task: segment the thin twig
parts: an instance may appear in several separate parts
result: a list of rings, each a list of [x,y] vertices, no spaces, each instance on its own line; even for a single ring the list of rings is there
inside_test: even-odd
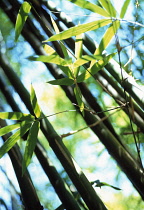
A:
[[[92,128],[92,127],[96,126],[108,118],[112,115],[121,110],[118,110],[112,113],[107,116],[106,116],[94,123],[82,128],[77,130],[71,131],[65,134],[62,134],[61,137],[62,138],[72,135],[79,132],[88,128]]]

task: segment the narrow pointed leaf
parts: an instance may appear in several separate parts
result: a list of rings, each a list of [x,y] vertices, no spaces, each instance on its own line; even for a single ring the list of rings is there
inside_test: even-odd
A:
[[[99,45],[99,46],[94,54],[97,55],[102,54],[103,51],[107,49],[106,48],[109,44],[112,39],[115,35],[120,25],[120,22],[118,21],[114,21],[112,25],[107,29]]]
[[[102,7],[106,9],[106,10],[110,15],[112,17],[116,17],[117,12],[116,11],[114,7],[110,1],[111,0],[99,0],[100,4],[101,2]]]
[[[110,14],[106,11],[100,7],[95,4],[88,2],[90,1],[82,0],[78,0],[72,1],[74,0],[68,0],[71,1],[73,3],[74,3],[82,8],[87,9],[91,11],[96,13],[105,17],[110,17]]]
[[[27,19],[29,13],[31,9],[31,5],[27,2],[25,1],[21,6],[19,12],[17,16],[15,27],[15,41],[17,41],[20,34]]]
[[[38,104],[37,98],[35,92],[35,91],[32,85],[31,86],[31,95],[30,96],[31,102],[35,116],[38,118],[41,116],[41,110]]]
[[[99,183],[102,185],[100,186],[107,186],[112,188],[116,190],[122,190],[120,188],[116,187],[104,182]],[[97,186],[97,185],[96,184],[96,186]]]
[[[67,78],[63,78],[61,79],[53,80],[48,82],[49,84],[56,85],[64,85],[68,86],[74,84],[74,81],[71,79]]]
[[[65,66],[63,66],[59,65],[59,68],[66,74],[68,78],[73,80],[74,78],[73,72],[71,71],[69,67]]]
[[[74,87],[74,91],[76,98],[77,102],[81,112],[83,112],[84,108],[84,104],[82,100],[82,95],[80,90],[78,86],[76,85],[75,89]]]
[[[56,34],[60,32],[56,23],[50,14],[51,21]]]
[[[0,128],[0,136],[2,136],[20,127],[21,125],[21,123],[18,123],[10,125]]]
[[[12,148],[16,143],[29,129],[31,124],[30,121],[28,124],[25,120],[24,122],[22,122],[20,129],[17,131],[7,139],[4,143],[0,148],[0,158]]]
[[[56,51],[50,46],[48,44],[44,44],[43,49],[44,47],[45,52],[49,55],[53,55],[51,54],[56,55],[57,55]]]
[[[28,57],[29,60],[34,61],[39,61],[47,63],[53,63],[58,65],[67,66],[71,63],[71,60],[66,60],[62,59],[59,55],[55,55],[45,56],[43,55],[38,57],[34,57],[32,56]]]
[[[84,64],[90,61],[94,61],[98,60],[103,59],[103,56],[101,55],[85,55],[75,61],[74,63],[74,67],[82,66]]]
[[[67,49],[62,41],[61,40],[60,44],[62,51],[64,55],[64,58],[69,58],[68,51],[67,53]],[[55,31],[57,35],[59,33],[60,33],[59,29],[56,23],[52,17],[53,16],[50,16],[51,18],[52,23]]]
[[[102,60],[100,60],[93,65],[92,68],[89,68],[88,71],[83,72],[82,74],[77,77],[77,81],[78,83],[83,81],[87,79],[98,72],[100,70],[106,65],[109,61],[116,53],[113,53],[107,56]]]
[[[39,121],[35,121],[31,127],[29,133],[27,140],[25,149],[23,162],[22,167],[22,173],[23,175],[25,171],[27,166],[28,166],[31,160],[32,156],[33,153],[36,145],[38,132],[39,131],[40,123]]]
[[[34,120],[34,116],[30,114],[26,114],[19,112],[0,112],[0,118],[3,119],[17,120],[21,120],[22,122],[22,120],[33,121]]]
[[[106,48],[110,43],[112,39],[115,35],[117,31],[120,26],[120,22],[117,20],[118,21],[114,21],[112,25],[107,29],[100,43],[98,48],[96,50],[94,54],[94,55],[98,55],[102,54],[103,51],[107,49]],[[90,65],[90,68],[93,66],[94,62],[93,60]]]
[[[111,23],[111,19],[103,19],[95,21],[88,23],[72,27],[69,29],[62,32],[58,34],[54,35],[47,40],[43,42],[51,41],[62,40],[72,37],[73,36],[74,36],[84,33],[88,31],[91,31],[99,28],[109,24]]]
[[[82,47],[83,45],[82,34],[80,34],[76,36],[75,47],[75,56],[78,60],[82,55]],[[79,66],[78,66],[74,68],[74,74],[76,78],[79,72],[80,68]]]
[[[121,9],[120,17],[121,19],[124,18],[125,15],[130,2],[130,0],[125,0],[125,1]]]

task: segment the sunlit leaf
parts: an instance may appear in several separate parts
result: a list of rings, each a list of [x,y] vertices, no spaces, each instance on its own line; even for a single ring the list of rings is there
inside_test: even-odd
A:
[[[18,123],[10,125],[0,128],[0,136],[6,135],[5,134],[10,132],[20,127],[21,125],[21,123]]]
[[[0,118],[3,119],[17,120],[21,120],[22,122],[22,120],[33,121],[34,120],[34,116],[30,114],[26,114],[19,112],[0,112]]]
[[[100,70],[106,65],[109,61],[116,53],[113,53],[107,56],[102,60],[100,60],[93,65],[92,68],[87,69],[87,70],[77,77],[77,81],[78,83],[83,81],[87,79],[98,72]]]
[[[125,15],[130,2],[130,0],[125,0],[125,1],[121,9],[120,18],[124,18]]]
[[[71,79],[67,78],[64,78],[60,79],[54,80],[47,82],[53,85],[64,85],[68,86],[73,84],[75,82]]]
[[[69,78],[71,79],[75,77],[74,76],[70,69],[66,66],[58,65],[59,67],[68,77]],[[45,43],[44,48],[45,52],[49,55],[53,55],[51,54],[55,55],[58,55],[54,49],[50,46],[46,44]],[[62,48],[64,55],[67,56],[67,52],[66,54],[64,49],[63,51],[63,48]]]
[[[76,59],[79,59],[82,55],[82,47],[83,45],[82,34],[80,34],[76,36],[75,47],[75,55]],[[75,65],[74,72],[75,77],[77,77],[78,73],[79,73],[80,67],[78,66],[76,67]]]
[[[56,34],[60,32],[58,27],[56,23],[50,14],[51,21],[54,29],[56,33]]]
[[[35,92],[35,91],[32,85],[31,86],[31,92],[30,96],[31,102],[35,116],[38,118],[41,116],[41,110],[38,104],[37,98]]]
[[[74,91],[76,98],[77,102],[81,112],[83,112],[84,108],[84,104],[82,100],[82,95],[80,90],[78,86],[76,85],[75,89],[74,87]]]
[[[45,52],[49,55],[55,54],[56,56],[57,54],[57,53],[52,47],[47,44],[44,44],[43,49],[44,47]]]
[[[102,38],[101,42],[100,42],[99,46],[94,54],[97,55],[102,54],[102,53],[106,48],[109,44],[112,39],[115,35],[120,25],[120,22],[118,21],[114,21],[112,25],[107,29],[103,37]]]
[[[72,0],[68,0],[71,1],[73,3],[74,3],[82,8],[88,9],[89,10],[98,14],[106,17],[110,17],[110,14],[106,11],[100,7],[95,4],[88,2],[90,1],[82,0],[74,0],[76,1]]]
[[[27,166],[28,166],[32,157],[32,155],[34,151],[36,145],[38,132],[39,131],[40,123],[39,121],[35,121],[31,127],[29,133],[26,143],[26,145],[25,149],[23,162],[22,167],[22,173],[23,175],[25,171]]]
[[[75,61],[74,63],[74,67],[82,66],[84,64],[90,61],[94,61],[98,60],[103,59],[103,56],[101,55],[85,55]]]
[[[17,131],[7,139],[4,143],[0,148],[0,158],[11,149],[22,136],[30,129],[31,122],[27,123],[29,122],[23,121],[21,124],[21,126],[19,130]]]
[[[67,50],[67,49],[62,41],[60,41],[60,45],[63,53],[64,54],[64,58],[69,58],[69,56]],[[60,33],[59,29],[56,23],[52,17],[53,16],[49,16],[51,17],[52,24],[56,33],[56,34]]]
[[[38,57],[34,57],[32,56],[28,57],[29,60],[34,61],[39,61],[47,63],[53,63],[58,65],[67,66],[71,63],[71,59],[67,60],[65,60],[58,55],[53,55],[45,56],[43,55]]]
[[[117,12],[116,11],[114,7],[110,1],[111,0],[99,0],[99,1],[101,4],[106,10],[110,15],[112,17],[116,17]]]
[[[72,37],[73,36],[74,36],[84,33],[88,31],[91,31],[99,28],[109,24],[111,23],[111,19],[103,19],[95,21],[88,23],[72,27],[69,29],[62,32],[58,34],[54,35],[47,40],[43,42],[51,41],[62,40]]]
[[[117,20],[118,21],[114,21],[112,25],[107,29],[103,37],[102,38],[100,43],[94,54],[94,55],[98,55],[102,54],[103,51],[106,50],[107,45],[108,46],[112,39],[115,35],[117,31],[120,26],[120,22]],[[92,67],[94,63],[94,61],[92,61],[90,65],[90,67]]]
[[[25,1],[21,6],[19,12],[17,16],[15,27],[15,41],[17,41],[20,34],[27,19],[29,13],[31,9],[31,7],[30,3],[29,3]]]

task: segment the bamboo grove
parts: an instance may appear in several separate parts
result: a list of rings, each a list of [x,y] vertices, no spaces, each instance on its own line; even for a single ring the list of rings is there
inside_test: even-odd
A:
[[[93,132],[104,146],[108,152],[128,178],[143,200],[144,198],[144,172],[142,160],[142,156],[139,143],[133,127],[137,127],[140,133],[144,133],[144,92],[142,88],[129,73],[128,74],[121,62],[121,52],[123,49],[120,43],[117,33],[124,18],[125,13],[129,8],[130,1],[125,0],[119,17],[111,1],[100,0],[98,6],[87,1],[75,0],[77,1],[70,1],[83,9],[89,10],[94,13],[98,13],[102,18],[89,23],[76,25],[67,19],[57,8],[52,6],[50,1],[38,1],[30,0],[21,5],[18,0],[0,0],[0,9],[7,17],[13,25],[15,32],[15,38],[14,42],[16,45],[20,35],[22,35],[24,39],[32,48],[36,56],[31,56],[27,58],[31,62],[36,61],[40,61],[44,63],[49,73],[53,76],[54,80],[48,81],[50,85],[59,85],[64,92],[68,100],[73,104],[73,108],[84,120],[87,125]],[[39,198],[33,182],[33,177],[31,177],[27,168],[31,161],[33,151],[43,170],[59,198],[61,202],[59,209],[77,210],[84,209],[88,209],[92,210],[96,209],[103,210],[107,208],[103,201],[99,196],[96,191],[74,159],[63,141],[64,136],[60,136],[52,125],[48,117],[42,112],[37,100],[36,93],[31,84],[31,93],[28,92],[17,73],[16,69],[11,65],[9,58],[3,50],[3,33],[1,36],[0,69],[1,73],[0,82],[1,95],[12,110],[8,113],[4,106],[3,100],[0,101],[0,131],[3,141],[0,151],[1,158],[7,151],[11,160],[19,185],[24,209],[44,209],[43,204]],[[136,154],[135,156],[115,128],[109,117],[113,114],[112,110],[105,110],[101,104],[93,94],[87,82],[90,77],[94,79],[96,83],[100,84],[104,92],[110,96],[115,102],[116,106],[113,108],[115,112],[122,111],[128,116],[131,135],[133,141],[136,149]],[[38,137],[39,129],[42,132],[47,142],[55,154],[79,194],[79,200],[74,194],[68,185],[58,172],[56,166],[52,164],[47,152]],[[97,48],[97,50],[92,39],[84,32],[95,30],[103,26],[108,26]],[[21,111],[21,107],[12,95],[11,91],[7,88],[7,84],[10,84],[28,110],[29,114],[25,114]],[[23,156],[17,142],[20,138],[24,138],[27,132],[25,152]],[[115,40],[115,52],[107,55],[106,49],[113,37]],[[116,62],[113,57],[117,54],[120,62]],[[13,121],[12,125],[7,125],[6,119]],[[144,26],[137,22],[136,26],[141,28]],[[11,133],[14,129],[18,129],[15,133]]]

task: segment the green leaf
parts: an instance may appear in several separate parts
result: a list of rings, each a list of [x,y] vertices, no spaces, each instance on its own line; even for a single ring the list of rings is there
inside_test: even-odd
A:
[[[110,0],[99,0],[99,1],[101,4],[106,10],[110,15],[112,17],[116,17],[117,12],[116,11],[114,7],[111,3]]]
[[[35,121],[32,125],[30,129],[29,134],[27,139],[26,144],[24,155],[24,157],[22,165],[22,173],[23,175],[25,171],[31,160],[33,152],[35,148],[37,140],[38,130],[39,132],[40,123],[39,121]]]
[[[75,47],[75,55],[76,59],[79,59],[82,55],[82,47],[83,45],[82,34],[80,34],[76,36]],[[76,67],[75,65],[74,72],[75,77],[77,77],[80,69],[80,67],[78,66]]]
[[[31,86],[31,95],[30,96],[31,102],[35,116],[38,118],[41,116],[41,110],[38,104],[37,99],[35,92],[35,91],[32,85]]]
[[[70,69],[66,66],[58,65],[61,70],[71,79],[74,78],[74,77]],[[46,44],[45,43],[44,48],[45,52],[49,55],[53,55],[51,54],[55,55],[58,55],[54,49],[50,46]],[[63,52],[66,57],[67,55],[68,54],[64,52],[65,50],[64,51],[62,47]]]
[[[74,87],[74,91],[76,98],[77,102],[81,112],[83,112],[84,108],[84,104],[82,100],[82,95],[80,90],[77,84],[76,85],[75,89]]]
[[[85,55],[75,61],[74,64],[74,68],[80,66],[81,66],[86,63],[90,61],[94,61],[98,60],[103,59],[103,56],[101,55]]]
[[[95,21],[89,23],[83,24],[76,26],[72,27],[69,29],[62,32],[58,34],[54,35],[47,40],[43,42],[51,41],[62,40],[72,37],[73,36],[74,36],[84,33],[88,31],[91,31],[99,28],[109,24],[111,23],[111,19],[103,19]]]
[[[125,15],[130,2],[130,0],[125,0],[125,1],[121,9],[120,16],[121,19],[124,18]]]
[[[95,181],[90,184],[97,184],[94,186],[102,188],[100,187],[104,186],[107,186],[113,188],[117,190],[122,190],[120,188],[116,187],[104,182],[101,182],[98,180]]]
[[[56,33],[56,34],[60,32],[56,23],[50,14],[51,21],[54,29]]]
[[[106,65],[109,61],[116,53],[113,53],[107,56],[102,60],[100,60],[97,62],[90,68],[86,71],[82,73],[82,74],[77,77],[77,81],[78,83],[83,81],[87,79],[98,72],[100,70]]]
[[[15,27],[15,41],[17,41],[20,34],[27,19],[29,13],[31,9],[31,7],[30,3],[29,3],[25,1],[21,6],[19,12],[17,16]]]
[[[67,49],[62,41],[60,43],[61,48],[65,58],[69,58],[69,56],[67,50]],[[52,17],[53,16],[50,16],[52,23],[53,26],[56,33],[56,34],[60,33],[59,29],[56,23]]]
[[[56,55],[57,55],[57,53],[52,47],[47,44],[46,45],[45,43],[43,47],[45,51],[48,55],[53,55],[51,54]]]
[[[74,78],[73,72],[71,71],[69,67],[65,66],[60,66],[59,64],[59,68],[66,74],[68,78],[73,80]]]
[[[90,1],[82,0],[74,0],[76,1],[72,0],[68,0],[71,1],[73,3],[74,3],[82,8],[87,9],[91,11],[96,13],[105,17],[110,17],[110,14],[106,13],[108,12],[106,11],[100,7],[94,4],[89,2]]]
[[[99,45],[94,54],[95,55],[101,55],[104,50],[106,50],[107,45],[108,46],[112,39],[115,35],[117,31],[120,26],[120,21],[116,20],[118,21],[114,21],[111,26],[107,29],[103,37],[102,38],[102,39]],[[93,60],[90,65],[90,69],[92,67],[95,62]]]
[[[68,86],[74,84],[74,81],[71,79],[67,78],[64,78],[60,79],[54,80],[47,82],[53,85],[64,85]]]
[[[115,35],[120,25],[120,23],[117,19],[117,21],[114,21],[112,25],[107,29],[103,37],[102,38],[100,43],[99,46],[94,54],[97,55],[102,54],[103,51],[107,49],[106,48],[109,44],[112,39]]]
[[[70,65],[71,61],[72,63],[71,59],[67,60],[65,60],[58,55],[53,55],[45,56],[43,55],[38,57],[34,57],[32,56],[28,57],[29,60],[34,61],[39,61],[47,63],[54,63],[58,65],[66,66]]]
[[[24,121],[21,123],[21,126],[19,130],[17,131],[7,139],[4,143],[0,148],[0,158],[11,149],[20,138],[29,130],[31,123],[32,122],[28,122]]]
[[[10,125],[0,128],[0,136],[6,135],[5,134],[10,132],[20,127],[21,125],[21,123],[18,123]]]
[[[25,114],[20,112],[0,112],[0,118],[3,119],[18,120],[24,121],[22,120],[33,121],[35,119],[33,115],[29,114]]]

